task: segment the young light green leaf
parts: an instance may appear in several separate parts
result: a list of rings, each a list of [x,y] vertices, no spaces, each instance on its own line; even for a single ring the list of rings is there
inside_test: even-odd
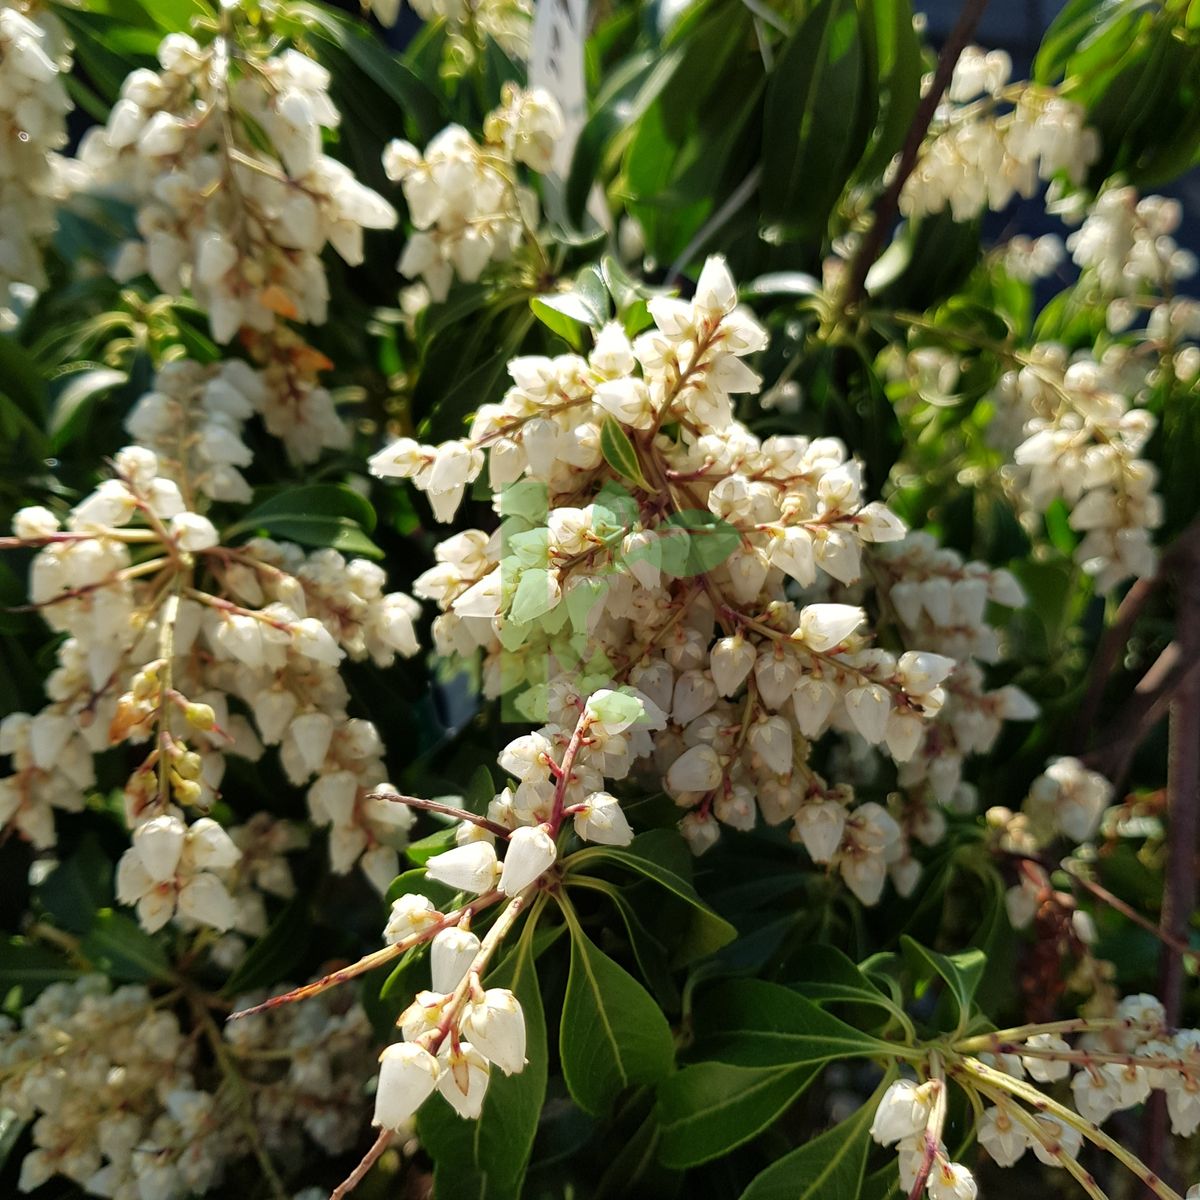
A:
[[[566,910],[572,939],[570,968],[562,1012],[559,1047],[564,1078],[571,1095],[583,1110],[597,1115],[604,1112],[626,1086],[656,1082],[670,1071],[673,1059],[673,1043],[670,1028],[658,1005],[637,981],[590,942],[568,907]]]

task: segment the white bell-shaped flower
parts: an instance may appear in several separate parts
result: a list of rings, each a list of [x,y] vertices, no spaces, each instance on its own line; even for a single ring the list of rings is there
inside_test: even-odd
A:
[[[511,835],[506,849],[499,882],[500,889],[508,896],[515,896],[542,876],[557,859],[557,847],[547,825],[518,827]]]
[[[481,999],[468,1004],[461,1023],[462,1034],[481,1054],[507,1074],[520,1073],[526,1062],[526,1027],[521,1006],[512,992],[505,989],[492,988],[485,991]]]
[[[426,1048],[407,1042],[389,1045],[380,1056],[380,1071],[376,1094],[373,1124],[398,1133],[436,1087],[444,1069]]]
[[[465,844],[431,857],[425,865],[428,877],[455,890],[481,894],[492,890],[501,871],[494,848],[489,842],[478,841]]]

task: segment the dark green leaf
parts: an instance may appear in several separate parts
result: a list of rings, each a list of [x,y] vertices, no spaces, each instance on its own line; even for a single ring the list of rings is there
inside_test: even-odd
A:
[[[284,981],[298,964],[308,947],[308,937],[311,927],[310,915],[302,899],[298,897],[289,902],[271,924],[266,933],[253,944],[230,976],[223,989],[224,994],[234,997]]]
[[[570,970],[562,1010],[559,1047],[564,1078],[575,1101],[587,1112],[601,1115],[627,1085],[656,1082],[670,1071],[673,1060],[673,1043],[669,1024],[654,1000],[634,978],[604,954],[587,937],[567,909],[572,939]]]
[[[742,1195],[741,1200],[859,1200],[871,1140],[869,1132],[876,1106],[869,1103],[862,1105],[847,1119],[781,1158],[755,1178]]]
[[[0,1002],[12,989],[19,989],[21,1004],[27,1004],[46,987],[53,983],[75,979],[81,973],[71,966],[62,953],[45,946],[17,937],[12,937],[0,943]]]
[[[737,936],[734,927],[710,908],[701,898],[685,873],[690,872],[691,856],[681,838],[674,830],[662,829],[640,833],[628,847],[591,846],[571,856],[567,861],[568,870],[575,871],[594,865],[613,863],[640,874],[688,903],[696,916],[689,928],[679,930],[679,939],[673,950],[676,964],[685,964],[707,956],[733,940]]]
[[[94,967],[115,980],[137,982],[168,979],[171,975],[169,962],[161,946],[132,919],[110,909],[103,909],[98,913],[93,927],[81,944],[81,951]]]
[[[36,898],[58,926],[77,934],[86,934],[92,927],[97,911],[112,902],[112,864],[95,837],[89,834],[82,842],[78,850],[52,870],[36,889]]]
[[[787,987],[763,981],[746,979],[724,982],[706,991],[697,1010],[697,1028],[705,1055],[716,1061],[745,1066],[778,1066],[803,1063],[816,1064],[843,1058],[890,1054],[892,1046],[836,1018]]]
[[[660,1155],[666,1165],[683,1170],[721,1156],[764,1131],[804,1092],[821,1068],[808,1064],[758,1068],[734,1066],[717,1062],[704,1062],[682,1068],[659,1085],[657,1115],[662,1128]]]
[[[965,1025],[970,1013],[972,1001],[986,966],[986,958],[982,950],[972,949],[951,955],[944,955],[923,946],[908,936],[901,936],[901,946],[906,959],[919,975],[928,978],[935,974],[941,977],[948,986],[956,1002],[961,1023]]]

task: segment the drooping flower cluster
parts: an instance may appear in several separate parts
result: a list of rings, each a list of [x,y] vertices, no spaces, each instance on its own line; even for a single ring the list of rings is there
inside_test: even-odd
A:
[[[1158,561],[1150,534],[1162,522],[1162,501],[1157,492],[1158,471],[1141,455],[1156,425],[1152,413],[1131,405],[1128,396],[1145,384],[1145,373],[1126,347],[1112,346],[1100,361],[1083,354],[1070,361],[1064,349],[1043,344],[1002,375],[990,397],[1006,430],[1018,424],[1013,409],[1024,416],[1022,440],[1013,453],[1013,465],[1006,469],[1013,493],[1027,510],[1042,513],[1059,497],[1070,507],[1070,526],[1083,535],[1075,552],[1076,561],[1095,579],[1098,590],[1107,592],[1129,577],[1152,576]]]
[[[321,152],[321,132],[337,127],[339,117],[328,96],[329,75],[321,65],[292,49],[265,58],[220,36],[204,47],[185,35],[169,35],[160,48],[161,72],[136,71],[127,79],[107,125],[88,136],[80,155],[101,183],[137,203],[144,258],[126,252],[126,274],[147,270],[163,293],[176,294],[189,287],[208,314],[216,340],[225,344],[243,327],[269,333],[281,316],[318,324],[327,318],[328,289],[320,255],[327,242],[351,265],[363,261],[363,228],[392,228],[396,214],[384,200],[357,182],[346,168]]]
[[[568,742],[578,704],[594,689],[618,683],[635,688],[653,719],[600,773],[618,779],[632,770],[688,810],[680,827],[698,852],[713,845],[722,823],[741,829],[788,820],[815,863],[832,863],[865,903],[879,899],[890,856],[902,850],[897,822],[877,803],[851,810],[852,789],[828,785],[808,763],[810,744],[831,727],[854,730],[901,762],[911,758],[944,699],[943,682],[956,663],[944,655],[913,650],[899,657],[871,646],[862,608],[840,603],[799,604],[790,596],[824,578],[846,585],[859,579],[863,545],[902,538],[903,526],[882,504],[863,502],[861,469],[836,439],[755,438],[733,418],[733,397],[760,387],[743,358],[765,346],[765,333],[736,302],[733,283],[720,259],[708,261],[693,300],[651,299],[655,327],[632,342],[616,324],[599,330],[590,357],[520,358],[509,365],[514,384],[500,404],[481,407],[468,438],[431,447],[403,438],[373,456],[373,473],[411,478],[447,520],[487,458],[504,523],[498,531],[458,533],[437,548],[438,565],[417,580],[416,593],[439,603],[434,637],[442,654],[466,656],[484,650],[484,690],[493,697],[520,692],[525,713],[548,721],[540,752],[553,758]]]
[[[501,107],[486,117],[482,146],[463,127],[453,124],[434,137],[422,154],[412,144],[398,139],[389,144],[383,157],[387,176],[402,186],[415,232],[408,240],[397,267],[407,277],[421,279],[434,301],[444,300],[455,277],[473,283],[490,263],[507,260],[538,225],[537,195],[517,179],[521,163],[540,173],[548,169],[555,141],[563,135],[563,117],[553,97],[541,89],[525,90],[506,84]]]
[[[1000,1167],[1013,1166],[1030,1150],[1046,1166],[1064,1168],[1075,1178],[1085,1178],[1077,1157],[1087,1141],[1113,1154],[1139,1175],[1146,1169],[1099,1128],[1112,1114],[1145,1104],[1153,1091],[1163,1091],[1174,1133],[1190,1137],[1200,1125],[1200,1030],[1169,1030],[1160,1001],[1145,994],[1122,999],[1111,1017],[1087,1018],[961,1040],[948,1051],[943,1070],[920,1083],[905,1079],[894,1081],[879,1101],[871,1131],[876,1141],[898,1147],[901,1189],[911,1193],[923,1183],[932,1200],[972,1200],[978,1189],[967,1167],[948,1161],[941,1137],[946,1114],[946,1087],[951,1080],[972,1095],[977,1118],[975,1132],[980,1145]],[[1069,1079],[1070,1103],[1056,1099],[1044,1086]],[[1155,1185],[1147,1172],[1141,1182]]]
[[[128,77],[106,126],[88,131],[79,152],[95,184],[135,204],[140,240],[126,245],[113,271],[123,279],[147,272],[160,290],[174,296],[188,289],[208,314],[214,338],[224,344],[241,332],[258,354],[268,395],[257,403],[271,429],[300,461],[313,461],[326,446],[345,446],[346,434],[314,376],[323,362],[282,322],[285,318],[319,325],[327,319],[329,289],[321,254],[328,243],[351,266],[363,261],[363,230],[392,228],[397,215],[385,200],[358,182],[345,166],[322,153],[322,130],[336,128],[339,116],[328,96],[329,76],[323,67],[292,48],[269,54],[224,34],[203,47],[186,35],[172,34],[160,46],[161,71],[137,70]],[[290,366],[304,373],[299,381],[277,368]]]
[[[11,324],[15,318],[9,306],[14,285],[40,290],[47,284],[41,255],[43,241],[56,229],[56,203],[64,194],[64,163],[58,153],[67,143],[66,115],[72,106],[61,76],[71,68],[64,33],[54,16],[42,11],[29,11],[35,6],[7,1],[0,8],[0,284],[0,329]]]
[[[21,1012],[21,1028],[0,1032],[0,1103],[25,1119],[33,1119],[34,1148],[21,1163],[20,1188],[30,1192],[55,1175],[65,1176],[92,1194],[130,1200],[145,1194],[173,1198],[204,1192],[219,1179],[226,1161],[235,1151],[237,1132],[216,1110],[213,1095],[197,1089],[194,1073],[195,1049],[172,1012],[158,1008],[144,987],[129,986],[113,991],[102,976],[87,976],[73,984],[53,984]]]
[[[306,1004],[280,1007],[225,1025],[224,1037],[251,1098],[254,1127],[266,1150],[281,1164],[302,1161],[306,1151],[304,1134],[327,1155],[341,1154],[351,1148],[360,1133],[369,1109],[366,1086],[374,1070],[375,1040],[365,1010],[345,992],[323,995]],[[235,1001],[239,1008],[263,1001],[262,994],[250,994]],[[279,984],[272,994],[286,993],[290,985]]]
[[[906,795],[900,818],[905,834],[929,846],[940,842],[946,826],[942,808],[966,814],[976,809],[976,788],[962,777],[966,758],[992,750],[1005,721],[1031,721],[1039,708],[1022,689],[1010,685],[988,691],[982,664],[996,663],[1002,655],[998,632],[985,619],[989,602],[1015,609],[1025,604],[1024,592],[1011,572],[964,559],[957,552],[940,546],[928,533],[910,533],[904,540],[872,549],[872,573],[884,607],[893,617],[903,645],[925,646],[956,664],[943,682],[945,701],[935,720],[924,728],[918,747],[898,767],[898,781]],[[916,865],[907,854],[893,862],[891,875],[903,892],[910,890],[917,880]]]
[[[473,62],[485,38],[491,38],[510,55],[519,60],[528,58],[532,29],[533,7],[531,0],[409,0],[412,10],[424,21],[444,20],[449,33],[448,53],[466,63]],[[384,26],[394,26],[399,16],[403,0],[364,0],[364,8],[369,8]]]
[[[56,1175],[73,1181],[88,1194],[115,1200],[181,1200],[204,1193],[220,1184],[228,1166],[252,1152],[244,1122],[249,1116],[255,1136],[272,1152],[295,1164],[305,1151],[301,1130],[328,1154],[346,1150],[365,1112],[363,1080],[369,1073],[371,1035],[365,1016],[358,1004],[320,1002],[240,1022],[228,1028],[227,1064],[238,1080],[223,1079],[194,1038],[185,1037],[175,1012],[137,985],[116,989],[100,976],[85,976],[76,982],[53,984],[22,1011],[20,1027],[0,1027],[0,1105],[33,1124],[33,1146],[21,1164],[20,1189],[28,1193]]]
[[[129,446],[115,457],[116,474],[72,510],[64,529],[46,508],[22,509],[13,522],[18,542],[41,548],[31,562],[31,599],[53,630],[66,634],[47,684],[50,705],[36,716],[10,715],[0,732],[0,751],[12,757],[14,773],[0,783],[0,817],[41,850],[55,844],[52,809],[78,810],[92,782],[90,755],[121,743],[150,745],[125,786],[125,814],[135,842],[123,861],[121,899],[137,906],[147,928],[158,928],[173,916],[257,933],[262,914],[227,890],[240,853],[221,828],[207,819],[186,827],[183,812],[209,810],[217,797],[227,752],[256,760],[264,744],[280,746],[280,761],[293,784],[308,784],[312,819],[329,827],[334,870],[348,872],[357,862],[382,891],[398,870],[396,852],[412,819],[407,809],[374,795],[386,784],[381,742],[373,725],[346,712],[349,694],[337,668],[346,656],[388,665],[396,654],[415,654],[415,602],[400,593],[385,593],[385,572],[365,560],[347,561],[332,549],[308,554],[296,546],[259,539],[238,547],[222,547],[212,522],[192,509],[150,449]],[[208,388],[228,384],[229,370],[211,375]],[[252,713],[254,726],[229,707],[232,699]],[[212,439],[235,438],[222,424]]]
[[[918,163],[903,185],[899,208],[906,216],[917,217],[950,208],[955,220],[967,221],[986,209],[1001,210],[1016,196],[1031,197],[1041,183],[1061,175],[1072,184],[1079,184],[1099,151],[1095,132],[1085,125],[1085,111],[1078,105],[1059,96],[1054,89],[1029,83],[1009,84],[1012,63],[1003,51],[986,53],[972,46],[959,58],[947,95],[940,103]]]

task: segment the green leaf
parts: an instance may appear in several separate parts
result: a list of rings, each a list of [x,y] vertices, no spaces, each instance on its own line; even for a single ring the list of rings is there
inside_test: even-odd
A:
[[[52,870],[36,889],[37,900],[59,927],[77,934],[86,934],[92,927],[98,910],[112,903],[112,863],[94,835],[87,835],[78,850]]]
[[[568,886],[582,887],[599,892],[605,896],[621,916],[628,935],[630,947],[643,977],[661,1006],[674,1010],[678,1010],[680,995],[668,968],[668,954],[662,942],[649,931],[625,891],[608,881],[579,874],[567,875],[564,881]]]
[[[961,1026],[965,1026],[970,1014],[972,1001],[986,967],[986,957],[983,951],[978,949],[969,949],[953,955],[944,955],[923,946],[907,935],[901,937],[901,946],[905,957],[914,970],[926,978],[935,973],[946,982],[956,1002]]]
[[[267,931],[248,950],[245,956],[232,973],[222,990],[225,995],[235,997],[254,990],[280,983],[294,970],[307,948],[311,922],[306,903],[298,896],[289,902],[271,924]]]
[[[778,1066],[803,1063],[816,1064],[843,1058],[891,1055],[895,1047],[847,1024],[785,986],[759,980],[745,979],[720,983],[705,992],[697,1010],[696,1021],[698,1044],[708,1058],[733,1065],[754,1066]]]
[[[81,952],[96,969],[116,980],[134,982],[169,979],[171,975],[170,965],[165,953],[158,943],[133,920],[110,909],[103,909],[98,914],[93,927],[81,943]]]
[[[864,55],[855,0],[828,0],[813,6],[782,49],[766,88],[762,159],[762,205],[764,217],[807,240],[818,241],[823,234],[830,211],[842,189],[849,169],[859,160],[868,131],[862,132],[859,113],[864,72]]]
[[[574,349],[582,347],[579,324],[597,331],[610,317],[609,292],[599,268],[590,264],[578,273],[571,290],[563,292],[551,292],[530,299],[530,306],[535,315],[550,329],[565,339]]]
[[[657,1116],[662,1128],[659,1156],[666,1165],[682,1170],[722,1156],[762,1132],[796,1101],[817,1075],[821,1067],[806,1064],[761,1068],[740,1067],[717,1062],[705,1062],[688,1066],[667,1078],[659,1087]]]
[[[347,554],[381,559],[383,553],[366,535],[375,528],[376,517],[370,502],[347,486],[339,484],[314,484],[281,491],[258,504],[229,530],[226,536],[263,528],[273,535],[311,546],[332,548]]]
[[[87,370],[75,371],[65,377],[66,381],[55,400],[49,426],[53,450],[59,451],[72,440],[74,433],[86,419],[87,413],[98,397],[126,383],[129,377],[126,372],[102,366],[94,366]]]
[[[344,484],[320,483],[282,490],[258,503],[245,518],[249,521],[281,513],[343,517],[354,522],[370,534],[376,527],[376,514],[370,502],[358,492]]]
[[[430,857],[451,850],[456,845],[456,825],[439,830],[407,845],[404,851],[406,857],[418,867],[424,867]]]
[[[847,1119],[779,1159],[754,1179],[742,1195],[741,1200],[859,1200],[871,1140],[869,1133],[876,1105],[866,1102]]]
[[[389,887],[386,896],[386,902],[389,906],[403,894],[414,893],[426,896],[439,908],[444,910],[446,906],[451,906],[457,893],[447,886],[429,878],[424,866],[403,872],[397,876]]]
[[[924,69],[920,42],[914,26],[911,0],[866,0],[863,21],[874,22],[874,33],[879,55],[878,71],[882,94],[880,121],[857,172],[860,178],[869,179],[884,172],[894,156],[901,148],[920,100],[920,84]]]
[[[622,1090],[631,1085],[654,1083],[669,1073],[673,1060],[673,1040],[667,1020],[646,990],[622,968],[605,955],[586,937],[569,907],[564,907],[572,935],[571,962],[562,1011],[559,1046],[564,1079],[573,1098],[584,1111],[597,1115],[605,1112]]]
[[[607,416],[601,430],[600,442],[603,455],[608,464],[623,478],[628,480],[644,490],[651,493],[655,491],[645,479],[633,443],[624,429],[614,417]]]
[[[867,1004],[891,1010],[893,1006],[890,999],[882,994],[850,959],[832,945],[804,946],[796,957],[803,976],[790,986],[817,1004],[847,1003]]]
[[[434,1194],[458,1200],[518,1200],[545,1099],[548,1065],[546,1026],[535,961],[537,947],[530,927],[525,928],[515,949],[485,978],[487,987],[508,987],[524,1009],[527,1035],[527,1064],[522,1072],[508,1077],[493,1069],[479,1120],[462,1121],[439,1096],[427,1103],[418,1114],[418,1129],[423,1148],[435,1161]]]
[[[628,847],[591,846],[570,856],[565,862],[569,873],[594,864],[613,863],[642,875],[686,902],[694,912],[692,925],[678,931],[678,940],[674,948],[674,962],[683,965],[712,954],[738,936],[735,927],[710,908],[698,894],[689,878],[692,857],[680,835],[675,830],[659,829],[638,834]]]
[[[666,574],[676,578],[689,578],[716,569],[741,545],[741,533],[722,518],[706,510],[687,510],[670,514],[660,526],[655,545],[660,550],[661,568]]]
[[[19,989],[21,1006],[27,1004],[52,983],[76,979],[81,973],[69,964],[61,952],[19,937],[11,937],[0,943],[0,1002],[12,989]]]

